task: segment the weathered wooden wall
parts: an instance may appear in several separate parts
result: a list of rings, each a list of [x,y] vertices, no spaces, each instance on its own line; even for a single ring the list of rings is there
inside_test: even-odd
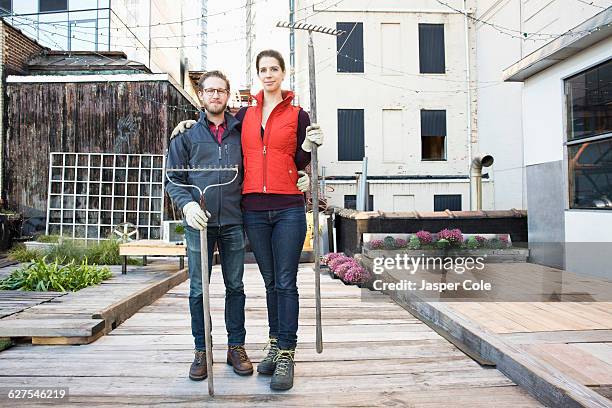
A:
[[[150,153],[148,154],[164,154],[170,132],[179,121],[194,117],[193,106],[176,88],[166,81],[144,82],[7,83],[7,117],[5,155],[5,184],[9,206],[30,218],[30,227],[42,229],[46,215],[49,157],[49,152]],[[170,108],[181,105],[188,110]]]

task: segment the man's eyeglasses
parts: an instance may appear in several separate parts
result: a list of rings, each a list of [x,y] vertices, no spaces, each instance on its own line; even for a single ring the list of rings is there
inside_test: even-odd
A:
[[[219,95],[220,96],[227,96],[229,93],[230,92],[226,89],[221,89],[223,88],[218,89],[214,88],[206,88],[208,89],[204,89],[204,93],[209,97],[213,97],[216,91]]]

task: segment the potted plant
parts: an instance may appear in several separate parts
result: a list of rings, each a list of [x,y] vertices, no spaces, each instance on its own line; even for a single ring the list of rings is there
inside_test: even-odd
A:
[[[175,227],[175,233],[181,237],[182,238],[182,242],[185,246],[186,245],[185,234],[185,226],[181,224],[177,224]]]

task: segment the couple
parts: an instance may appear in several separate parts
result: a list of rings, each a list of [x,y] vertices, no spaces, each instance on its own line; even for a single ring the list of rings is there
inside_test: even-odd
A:
[[[182,209],[187,226],[186,235],[189,262],[191,327],[195,342],[195,357],[188,375],[193,380],[204,380],[207,376],[205,349],[199,234],[200,229],[207,228],[209,271],[210,275],[214,243],[218,244],[225,287],[225,320],[228,337],[227,362],[238,375],[252,375],[253,367],[245,350],[245,297],[243,283],[245,238],[246,232],[265,284],[269,331],[269,352],[257,367],[258,373],[272,375],[270,387],[275,390],[287,390],[293,386],[294,356],[297,339],[299,305],[297,283],[298,264],[306,232],[304,192],[308,189],[311,180],[302,170],[309,164],[312,145],[322,145],[323,135],[318,126],[310,123],[309,115],[300,108],[292,105],[293,93],[280,88],[286,72],[283,57],[275,50],[264,50],[256,56],[256,69],[263,88],[255,97],[257,104],[240,110],[235,117],[226,112],[230,86],[224,74],[218,71],[209,71],[200,77],[198,93],[205,108],[198,121],[182,121],[174,131],[169,146],[167,167],[202,166],[240,166],[239,180],[227,186],[208,189],[206,198],[208,214],[199,209],[199,191],[166,183],[166,188],[174,203]],[[171,172],[170,179],[181,184],[196,184],[201,188],[230,180],[221,172],[200,173]]]

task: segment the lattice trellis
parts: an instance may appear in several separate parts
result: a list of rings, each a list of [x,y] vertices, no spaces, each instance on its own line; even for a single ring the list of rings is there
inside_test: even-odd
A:
[[[164,155],[142,154],[72,153],[58,152],[51,152],[50,157],[46,232],[73,238],[94,240],[107,239],[111,235],[113,227],[125,221],[137,226],[140,239],[160,239],[164,205],[164,190],[163,179]]]

